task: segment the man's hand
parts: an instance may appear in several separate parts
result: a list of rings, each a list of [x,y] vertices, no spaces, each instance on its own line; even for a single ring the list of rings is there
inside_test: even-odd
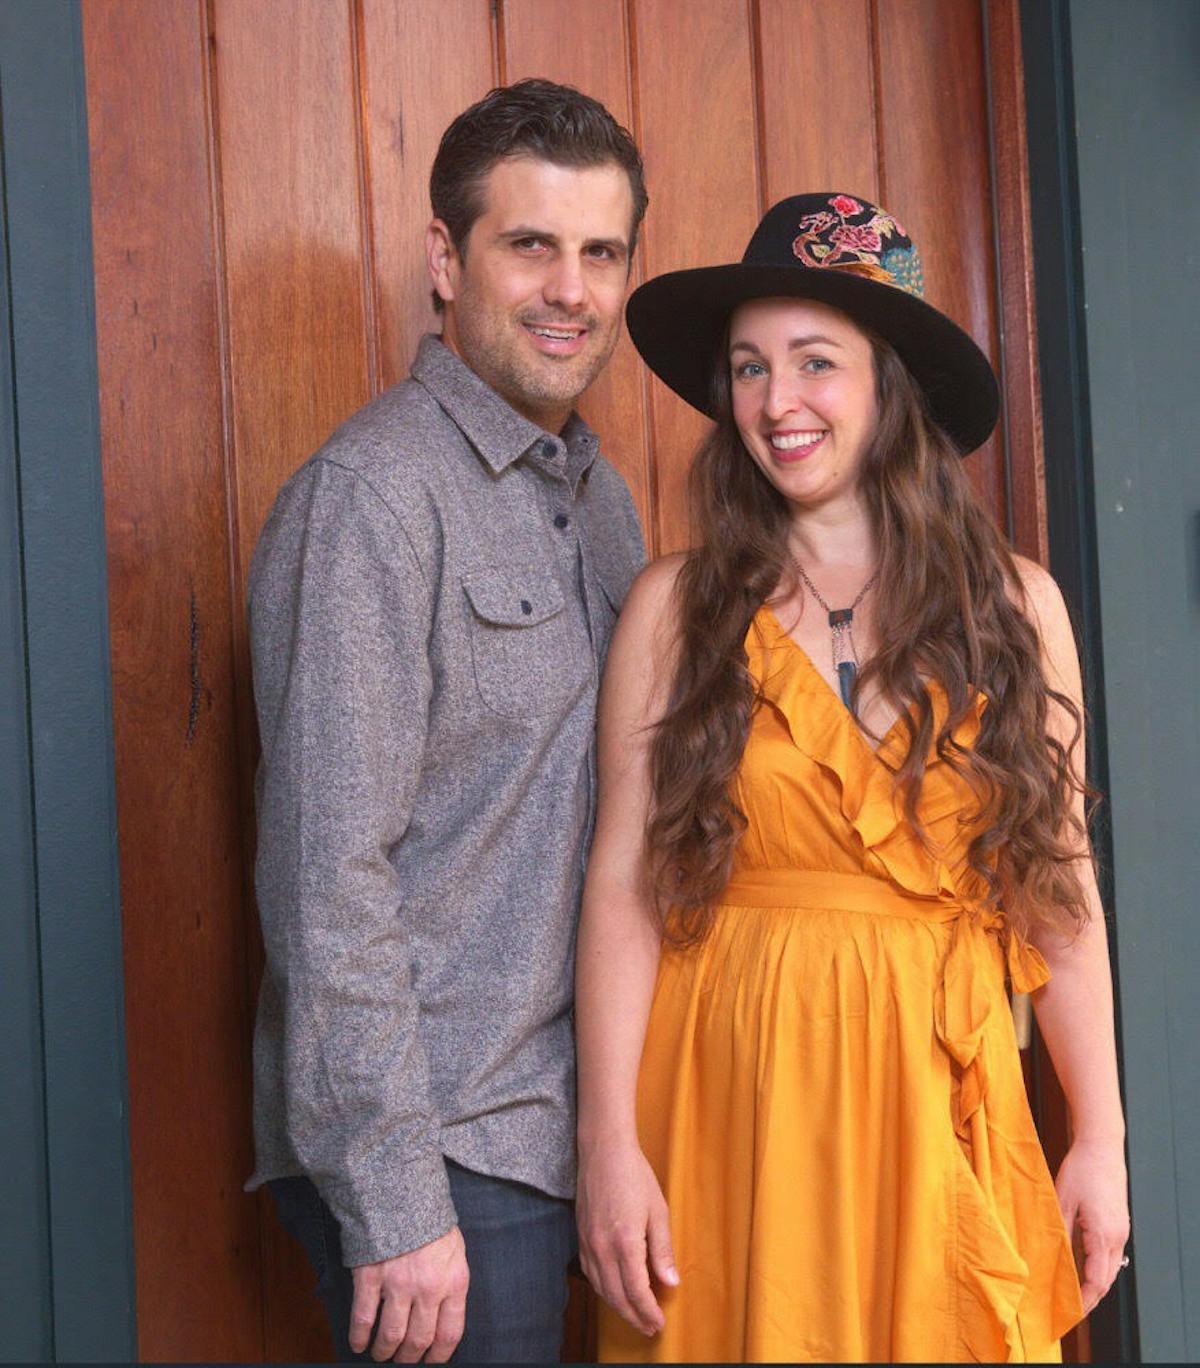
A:
[[[351,1312],[349,1340],[352,1349],[360,1354],[367,1346],[378,1314],[380,1322],[370,1353],[378,1363],[391,1359],[399,1363],[418,1362],[424,1354],[428,1363],[447,1362],[463,1334],[469,1273],[464,1241],[457,1225],[441,1237],[410,1252],[379,1262],[352,1268],[354,1295]]]

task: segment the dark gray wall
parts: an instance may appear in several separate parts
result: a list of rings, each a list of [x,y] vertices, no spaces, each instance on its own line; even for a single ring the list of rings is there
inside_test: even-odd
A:
[[[136,1354],[110,688],[83,62],[78,0],[1,0],[0,13],[0,576],[0,1006],[0,1359],[124,1361]]]
[[[1107,726],[1114,888],[1134,1226],[1138,1321],[1143,1361],[1194,1360],[1200,1351],[1200,668],[1200,2],[1191,0],[1073,0],[1069,6],[1096,538]]]
[[[0,1359],[37,1360],[48,1357],[51,1347],[49,1221],[43,1116],[41,1012],[36,915],[32,774],[29,751],[28,696],[25,669],[25,628],[14,384],[11,364],[0,364],[0,793],[0,1039],[5,1043],[0,1052],[0,1207],[14,1236],[0,1241]],[[0,214],[0,339],[11,339],[6,223]]]

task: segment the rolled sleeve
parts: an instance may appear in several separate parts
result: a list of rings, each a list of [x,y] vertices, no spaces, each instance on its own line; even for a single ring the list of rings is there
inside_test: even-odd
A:
[[[340,1221],[346,1264],[372,1262],[413,1249],[445,1233],[455,1222],[442,1155],[396,872],[389,857],[407,828],[422,767],[432,682],[428,651],[433,609],[430,585],[398,519],[363,476],[330,462],[315,461],[281,495],[260,542],[251,575],[250,624],[256,699],[263,753],[259,774],[256,884],[270,983],[282,1021],[282,1088],[288,1136],[296,1156]]]

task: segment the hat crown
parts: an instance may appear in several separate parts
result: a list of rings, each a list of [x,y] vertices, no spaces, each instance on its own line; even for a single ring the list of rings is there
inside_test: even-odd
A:
[[[743,263],[851,273],[920,298],[924,297],[923,270],[919,250],[894,216],[859,196],[829,191],[793,196],[774,205],[759,224],[742,258]]]

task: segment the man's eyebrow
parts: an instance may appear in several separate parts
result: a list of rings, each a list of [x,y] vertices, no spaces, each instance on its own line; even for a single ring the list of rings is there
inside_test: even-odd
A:
[[[497,234],[497,240],[511,242],[527,238],[536,238],[555,244],[560,240],[556,234],[547,230],[527,225],[520,225],[511,229],[502,231]],[[588,238],[585,243],[586,247],[604,246],[624,257],[629,254],[629,242],[622,238]]]
[[[790,351],[817,344],[827,345],[842,348],[843,344],[828,336],[821,334],[810,334],[790,339],[788,345]],[[741,350],[758,355],[763,355],[761,351],[752,341],[740,339],[730,343],[730,352]]]
[[[555,234],[547,230],[528,225],[520,225],[511,229],[497,233],[497,239],[503,241],[512,241],[524,238],[537,238],[549,241],[557,241]]]

